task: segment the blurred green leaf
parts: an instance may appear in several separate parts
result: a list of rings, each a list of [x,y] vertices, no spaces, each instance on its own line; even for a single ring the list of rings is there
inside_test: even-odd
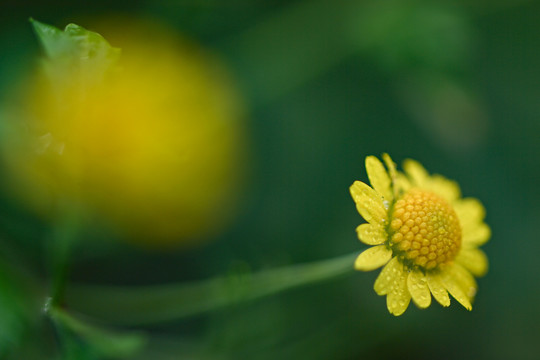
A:
[[[52,307],[49,312],[50,316],[57,325],[59,333],[64,345],[64,350],[68,358],[79,359],[84,355],[84,359],[102,358],[103,356],[113,358],[124,358],[132,356],[141,350],[146,343],[146,339],[144,335],[140,333],[118,333],[87,323],[60,309]],[[80,339],[83,343],[76,341]],[[97,357],[91,354],[96,354]]]
[[[74,44],[69,38],[66,34],[59,29],[53,26],[42,23],[31,18],[30,20],[35,31],[44,48],[45,51],[49,57],[53,58],[60,55],[64,55],[70,51]]]
[[[21,291],[10,277],[8,269],[0,261],[0,358],[9,352],[11,348],[15,347],[18,343],[26,324],[25,313],[25,308],[26,302]]]
[[[72,23],[67,25],[63,31],[53,26],[31,19],[32,25],[48,56],[52,59],[67,56],[73,57],[80,61],[95,60],[104,60],[112,63],[117,60],[120,53],[120,49],[112,47],[100,34],[87,30],[80,26]]]
[[[105,73],[114,66],[120,55],[120,49],[112,47],[100,34],[87,30],[80,26],[75,24],[68,24],[63,31],[51,25],[45,24],[33,19],[30,19],[32,26],[46,53],[49,61],[46,64],[46,69],[54,81],[62,81],[62,76],[68,75],[71,79],[74,71],[79,77],[75,79],[86,81],[78,85],[83,85],[89,81],[95,81],[101,79]]]

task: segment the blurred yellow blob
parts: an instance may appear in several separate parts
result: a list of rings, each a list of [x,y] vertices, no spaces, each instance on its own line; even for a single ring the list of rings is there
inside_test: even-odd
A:
[[[226,222],[235,203],[236,193],[242,173],[245,155],[244,127],[242,123],[243,109],[226,71],[217,61],[192,43],[172,34],[171,30],[139,22],[117,23],[102,33],[112,46],[121,48],[121,54],[116,66],[101,77],[86,73],[78,67],[62,69],[65,73],[61,79],[54,71],[36,76],[26,88],[23,102],[26,108],[19,115],[19,129],[4,152],[16,191],[42,215],[48,216],[62,210],[62,202],[74,204],[95,215],[126,238],[143,244],[160,246],[191,243],[219,231]]]

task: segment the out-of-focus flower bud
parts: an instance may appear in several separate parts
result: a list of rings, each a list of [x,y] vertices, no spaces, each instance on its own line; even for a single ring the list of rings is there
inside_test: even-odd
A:
[[[73,204],[94,215],[124,237],[140,243],[158,246],[191,243],[220,230],[230,217],[244,168],[245,143],[241,102],[223,65],[196,45],[174,34],[171,30],[141,22],[118,22],[105,28],[104,34],[113,45],[121,48],[121,54],[97,34],[71,24],[64,32],[40,23],[34,25],[48,55],[44,69],[28,79],[21,103],[25,105],[11,117],[9,137],[3,140],[3,155],[14,190],[43,217],[62,211],[61,202]]]

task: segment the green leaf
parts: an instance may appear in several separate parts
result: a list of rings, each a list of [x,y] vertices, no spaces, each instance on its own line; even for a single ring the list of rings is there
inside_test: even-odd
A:
[[[0,348],[0,358],[10,352],[10,349],[17,346],[20,340],[22,334],[27,325],[26,310],[27,304],[24,298],[22,290],[20,289],[9,275],[9,269],[4,267],[4,263],[0,262]]]
[[[30,21],[34,29],[34,30],[42,44],[47,55],[52,58],[64,53],[64,54],[69,52],[72,46],[72,42],[70,42],[68,37],[59,29],[53,26],[42,23],[31,18]]]
[[[88,30],[76,24],[68,24],[63,31],[51,25],[45,24],[33,19],[30,19],[33,28],[45,51],[47,58],[46,68],[50,75],[56,80],[58,76],[67,76],[67,78],[71,78],[76,75],[75,81],[82,80],[76,76],[83,77],[83,80],[98,80],[102,78],[106,72],[114,67],[120,55],[120,49],[112,47],[100,34]]]
[[[142,349],[146,342],[146,337],[140,333],[120,333],[96,326],[82,320],[65,311],[55,307],[51,307],[49,311],[50,316],[58,327],[58,332],[63,341],[65,354],[87,354],[89,359],[93,358],[92,354],[96,354],[96,358],[108,357],[106,358],[126,358],[131,357]],[[69,357],[80,359],[80,355],[72,355]]]

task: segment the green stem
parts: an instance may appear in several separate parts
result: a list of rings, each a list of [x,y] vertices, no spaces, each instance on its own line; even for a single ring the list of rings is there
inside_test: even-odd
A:
[[[293,288],[334,278],[352,271],[354,259],[357,254],[349,254],[332,259],[264,271],[257,273],[215,278],[194,283],[161,285],[141,287],[119,287],[72,285],[68,290],[67,299],[70,307],[87,315],[117,324],[132,325],[149,324],[175,320],[222,308],[226,306],[272,295]]]
[[[51,306],[62,305],[66,286],[69,277],[70,261],[70,254],[80,234],[81,226],[81,216],[75,211],[68,211],[73,209],[67,208],[63,218],[55,224],[49,243],[49,254],[51,273]]]
[[[76,347],[81,345],[73,338],[74,335],[85,342],[91,349],[99,354],[107,357],[120,358],[130,357],[141,349],[146,344],[146,338],[143,334],[134,332],[124,333],[119,333],[106,328],[88,323],[59,308],[51,307],[48,313],[56,326],[59,336],[64,344],[64,349],[63,353],[66,358],[80,358],[75,355],[69,355],[76,351]],[[89,352],[85,348],[83,352]]]

